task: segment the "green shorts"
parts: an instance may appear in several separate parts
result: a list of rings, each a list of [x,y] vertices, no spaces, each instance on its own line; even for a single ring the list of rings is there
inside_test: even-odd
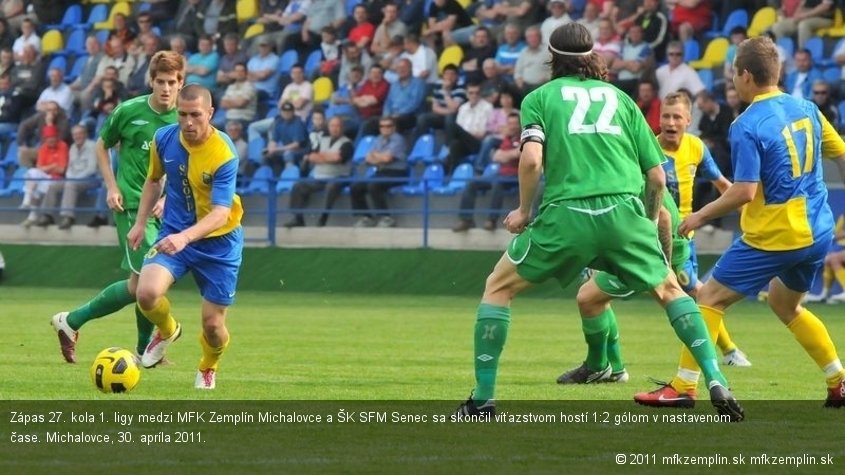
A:
[[[517,271],[521,277],[532,283],[539,283],[554,277],[563,288],[577,278],[585,267],[605,271],[617,277],[625,286],[633,291],[644,291],[653,289],[667,277],[668,267],[659,245],[656,226],[645,214],[644,208],[639,198],[632,195],[608,195],[582,199],[557,202],[545,206],[539,216],[519,235],[512,240],[507,251],[507,256],[517,267]]]
[[[123,252],[123,258],[121,264],[121,268],[126,271],[139,274],[144,260],[144,257],[155,242],[158,236],[160,225],[158,218],[151,218],[147,220],[145,234],[145,238],[137,250],[132,250],[127,241],[127,234],[135,223],[135,219],[137,215],[137,210],[126,210],[123,212],[115,212],[114,215],[120,248]]]

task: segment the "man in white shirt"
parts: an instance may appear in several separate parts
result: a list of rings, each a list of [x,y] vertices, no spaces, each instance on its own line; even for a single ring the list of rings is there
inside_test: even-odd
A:
[[[416,34],[410,33],[404,38],[404,47],[405,51],[400,57],[408,58],[411,62],[413,76],[420,78],[428,84],[435,84],[438,80],[437,56],[431,49],[420,43],[419,39]]]
[[[50,84],[47,88],[42,91],[36,103],[36,110],[40,111],[44,111],[44,105],[48,102],[56,102],[66,112],[69,117],[72,115],[73,104],[74,98],[73,93],[69,86],[64,83],[64,73],[58,68],[51,68],[48,73]]]
[[[29,45],[33,46],[40,56],[41,50],[41,38],[37,35],[34,22],[28,18],[21,23],[21,36],[17,38],[13,44],[12,48],[16,62],[22,61],[23,57],[24,48]]]
[[[667,54],[668,63],[658,68],[655,73],[659,87],[659,96],[661,100],[671,93],[684,89],[688,90],[694,98],[701,91],[706,89],[697,72],[683,61],[683,46],[681,42],[675,41],[671,41],[667,47]]]
[[[444,168],[446,173],[450,173],[469,155],[477,153],[480,149],[481,141],[487,133],[487,123],[493,111],[493,106],[481,97],[481,89],[479,84],[472,84],[466,87],[467,101],[458,108],[455,124],[447,129],[446,133],[450,151],[444,161]]]

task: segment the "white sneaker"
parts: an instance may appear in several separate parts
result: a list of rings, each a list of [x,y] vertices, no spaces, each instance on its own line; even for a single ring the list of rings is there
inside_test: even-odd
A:
[[[395,227],[396,223],[395,219],[389,216],[384,216],[378,221],[377,226],[381,228],[386,228]]]
[[[160,330],[157,329],[153,337],[153,338],[147,346],[144,353],[141,358],[142,367],[151,368],[159,364],[164,358],[167,347],[181,336],[181,324],[177,323],[176,329],[172,335],[169,338],[165,339],[161,337]]]
[[[825,292],[818,294],[806,294],[801,303],[816,303],[823,302],[828,299],[828,294]]]
[[[749,367],[753,365],[742,351],[737,348],[731,351],[724,355],[723,360],[723,364],[731,366],[742,367]]]
[[[78,337],[78,332],[71,328],[66,321],[69,312],[61,312],[54,315],[51,320],[51,324],[57,333],[62,354],[66,362],[71,363],[76,363],[75,351],[75,347]]]
[[[845,303],[845,292],[841,292],[841,293],[833,295],[828,297],[827,302],[827,303],[832,304]]]
[[[213,369],[209,369],[205,370],[198,370],[195,381],[195,388],[197,389],[210,390],[215,389],[216,383],[216,371]]]

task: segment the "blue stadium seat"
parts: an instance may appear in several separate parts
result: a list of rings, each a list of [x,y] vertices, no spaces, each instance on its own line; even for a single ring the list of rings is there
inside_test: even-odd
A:
[[[410,196],[418,196],[424,194],[426,190],[433,190],[443,185],[444,177],[444,170],[441,164],[435,163],[427,166],[418,184],[405,185],[400,188],[403,195]]]
[[[697,71],[700,78],[704,85],[707,90],[713,90],[714,82],[714,75],[712,69],[701,69]]]
[[[791,58],[794,54],[795,47],[794,42],[791,37],[784,36],[777,40],[777,44],[783,49],[785,54],[787,58]]]
[[[823,72],[823,78],[826,82],[830,84],[832,90],[837,90],[841,75],[841,69],[838,67],[827,67]]]
[[[104,48],[108,39],[110,32],[110,30],[98,30],[95,35],[102,48]]]
[[[448,196],[455,195],[463,191],[467,184],[474,176],[474,166],[470,163],[462,163],[454,170],[449,180],[446,184],[434,189],[432,193],[439,195],[446,195]]]
[[[86,34],[85,30],[79,29],[75,29],[68,35],[64,49],[59,53],[64,55],[77,57],[81,55],[88,55],[87,51],[85,47]]]
[[[19,167],[12,176],[8,186],[1,190],[0,191],[0,197],[8,197],[18,195],[23,195],[24,183],[24,176],[29,169],[25,167]]]
[[[84,68],[86,61],[89,57],[86,55],[76,57],[72,66],[65,77],[65,83],[72,83],[82,72]]]
[[[819,37],[812,37],[804,45],[805,49],[809,50],[814,63],[818,67],[825,67],[824,60],[825,62],[824,53],[824,40]]]
[[[137,13],[141,13],[150,11],[152,7],[151,3],[145,2],[141,3],[137,10]]]
[[[408,157],[408,161],[411,165],[417,162],[430,163],[434,161],[435,154],[434,150],[435,146],[435,140],[433,134],[424,134],[417,139]]]
[[[352,160],[354,164],[362,163],[371,149],[377,137],[378,136],[368,135],[362,137],[356,145],[353,156]]]
[[[45,72],[45,77],[49,80],[49,71],[54,68],[59,69],[64,75],[67,70],[67,61],[65,57],[61,55],[53,56]]]
[[[292,165],[288,165],[280,174],[278,182],[276,186],[276,193],[281,194],[289,192],[300,178],[300,169],[296,166]]]
[[[838,105],[839,119],[839,123],[838,125],[840,130],[841,130],[845,129],[845,100],[841,100]]]
[[[316,76],[319,71],[319,69],[322,59],[322,50],[319,48],[310,53],[307,58],[303,67],[305,76],[306,78],[310,79]]]
[[[700,58],[700,47],[699,42],[695,39],[689,39],[684,42],[684,62],[694,61]]]
[[[354,12],[354,8],[358,5],[362,3],[362,1],[360,0],[346,0],[346,11],[348,18],[352,18]]]
[[[95,5],[91,10],[85,23],[82,23],[75,25],[75,28],[81,28],[87,30],[93,29],[94,24],[106,21],[108,18],[109,12],[108,5],[100,3]]]
[[[57,29],[65,31],[75,27],[82,22],[82,7],[78,4],[69,5],[65,11],[62,19],[59,24],[41,25],[44,30]]]
[[[261,138],[256,139],[252,140],[248,143],[248,149],[247,156],[248,160],[252,161],[256,163],[261,163],[263,159],[263,151],[266,145],[265,139]]]
[[[10,140],[8,144],[5,154],[2,160],[0,160],[0,167],[4,167],[16,164],[18,160],[17,161],[17,157],[18,145],[16,140]]]
[[[248,183],[238,191],[239,194],[245,196],[261,194],[259,195],[268,195],[270,188],[270,183],[273,179],[274,175],[271,167],[265,165],[258,168],[252,177],[245,181]]]
[[[292,67],[298,63],[299,59],[297,51],[293,49],[289,49],[284,52],[281,56],[278,65],[278,71],[283,75],[289,74]]]
[[[572,20],[577,20],[581,18],[586,7],[587,0],[570,0],[570,10],[569,14]]]
[[[749,23],[748,12],[743,9],[737,9],[730,13],[721,29],[714,32],[715,28],[710,28],[712,29],[704,34],[708,38],[713,38],[721,36],[728,38],[730,37],[730,31],[735,28],[740,26],[746,28],[748,27]]]

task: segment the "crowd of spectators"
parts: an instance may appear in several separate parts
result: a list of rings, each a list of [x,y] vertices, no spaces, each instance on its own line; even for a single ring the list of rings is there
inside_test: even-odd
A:
[[[336,179],[368,173],[394,181],[351,184],[351,201],[359,226],[392,226],[397,223],[388,210],[389,191],[420,174],[408,156],[419,139],[430,136],[446,177],[467,161],[485,183],[465,187],[456,232],[474,227],[472,212],[477,192],[493,187],[494,209],[511,186],[493,186],[498,178],[513,183],[518,155],[514,150],[514,126],[521,98],[550,79],[546,41],[557,26],[577,20],[594,35],[594,51],[606,60],[611,82],[634,98],[656,134],[659,130],[660,99],[673,91],[685,90],[696,102],[691,132],[702,135],[725,175],[731,177],[727,126],[742,109],[731,84],[731,58],[735,45],[747,36],[744,27],[732,29],[726,61],[715,68],[717,81],[707,85],[685,57],[685,41],[705,42],[715,18],[721,24],[736,8],[754,12],[772,2],[781,15],[769,32],[775,39],[794,38],[794,55],[783,49],[785,92],[814,100],[832,123],[839,124],[836,102],[840,84],[827,82],[804,46],[817,29],[832,25],[833,1],[623,0],[361,0],[259,0],[253,18],[238,18],[238,0],[157,0],[133,3],[133,12],[112,14],[109,30],[87,29],[82,50],[66,56],[64,64],[52,63],[57,54],[43,54],[42,36],[74,2],[2,0],[0,4],[0,154],[16,142],[18,165],[33,170],[28,176],[89,178],[96,173],[90,145],[104,119],[122,100],[150,92],[145,73],[151,56],[160,49],[180,51],[187,57],[187,83],[200,83],[213,91],[215,106],[214,125],[230,133],[242,159],[240,170],[244,183],[261,167],[269,167],[276,178],[291,166],[312,182],[294,185],[290,208],[298,209],[288,226],[305,225],[302,209],[311,193],[327,190],[324,208],[331,208],[343,184]],[[26,207],[32,211],[25,223],[45,226],[55,222],[54,214],[37,207],[55,208],[63,187],[40,188],[28,183]],[[65,143],[65,167],[42,165],[42,145],[56,138]],[[74,224],[73,203],[84,186],[65,187],[58,223],[66,228]],[[352,163],[352,152],[365,137],[375,144],[360,163]],[[845,45],[831,55],[838,64],[845,64]],[[492,213],[483,228],[495,230],[497,213]],[[329,215],[323,214],[316,224],[325,225]]]

